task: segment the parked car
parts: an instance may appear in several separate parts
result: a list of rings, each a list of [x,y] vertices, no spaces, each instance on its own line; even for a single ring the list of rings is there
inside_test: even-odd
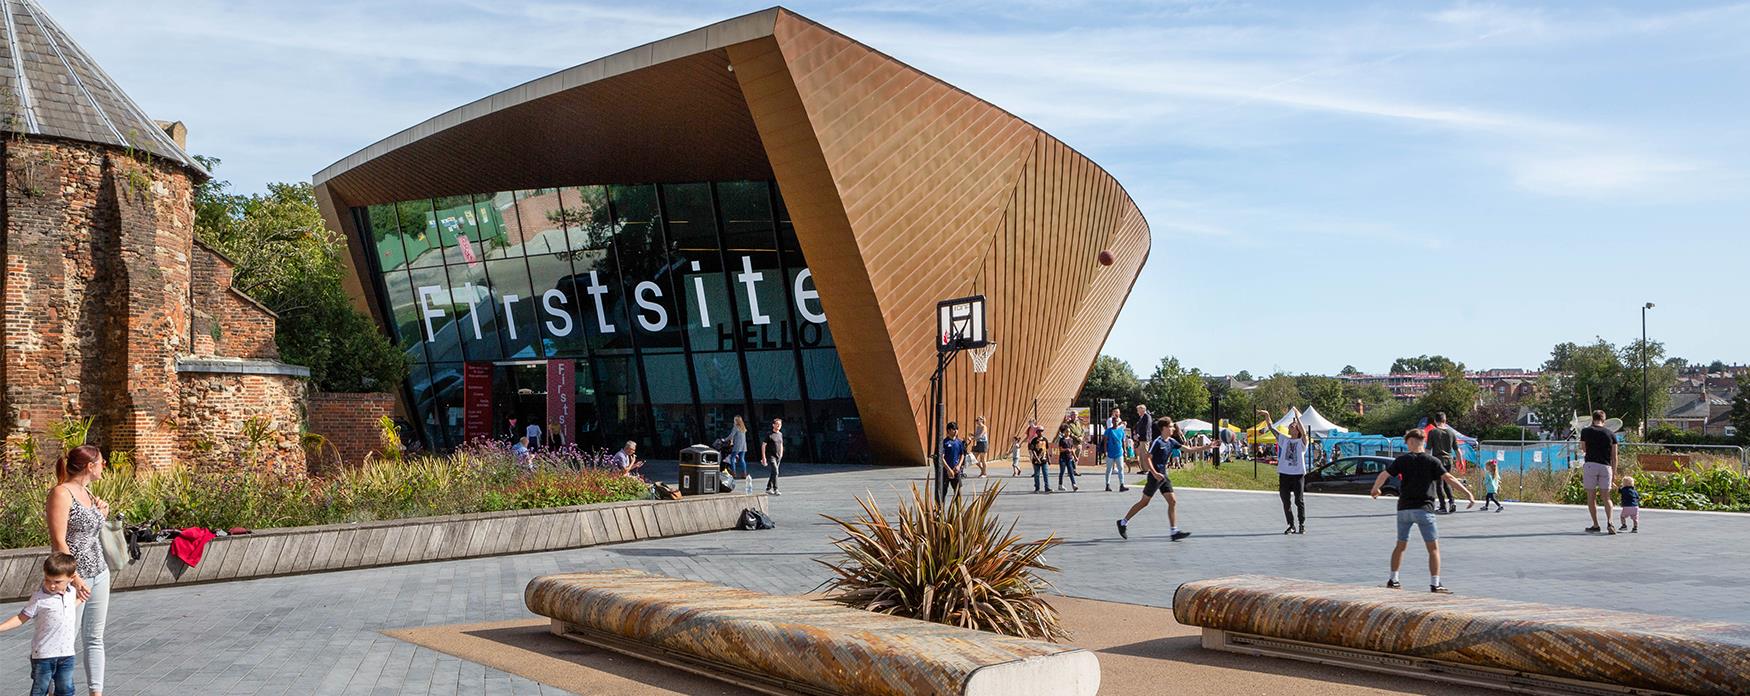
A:
[[[1377,475],[1392,463],[1393,458],[1377,456],[1351,456],[1341,458],[1315,468],[1309,472],[1304,481],[1305,488],[1308,492],[1368,494]],[[1397,496],[1398,479],[1393,477],[1388,479],[1382,487],[1382,494]]]

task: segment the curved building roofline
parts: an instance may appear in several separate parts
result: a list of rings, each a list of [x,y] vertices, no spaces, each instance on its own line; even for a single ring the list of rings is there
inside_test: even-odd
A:
[[[611,55],[480,99],[390,136],[317,173],[313,182],[326,219],[345,233],[355,272],[375,268],[373,237],[352,209],[410,199],[595,184],[660,184],[754,179],[776,182],[834,335],[857,338],[833,343],[876,458],[922,463],[931,444],[925,427],[930,376],[936,365],[934,303],[943,298],[984,294],[998,349],[987,374],[974,377],[964,361],[952,368],[958,416],[985,415],[1001,429],[1022,423],[1034,408],[1048,417],[1071,404],[1151,250],[1149,223],[1120,183],[1086,156],[1006,110],[793,12],[775,7]],[[1097,262],[1101,250],[1114,253],[1111,266]],[[381,278],[359,275],[359,291]],[[381,322],[387,307],[371,306]]]

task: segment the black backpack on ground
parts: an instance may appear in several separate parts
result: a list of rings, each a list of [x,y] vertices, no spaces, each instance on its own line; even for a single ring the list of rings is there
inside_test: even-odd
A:
[[[775,524],[767,514],[758,510],[747,508],[742,511],[737,527],[743,530],[763,530],[775,528]]]

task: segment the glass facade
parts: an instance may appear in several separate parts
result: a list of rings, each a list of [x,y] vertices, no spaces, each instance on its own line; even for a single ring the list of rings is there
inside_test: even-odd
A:
[[[481,434],[485,399],[490,399],[491,437],[520,435],[530,422],[549,428],[548,363],[575,361],[574,421],[557,440],[613,449],[626,439],[637,440],[646,456],[673,457],[679,448],[724,437],[737,414],[748,420],[751,443],[780,417],[792,459],[827,462],[857,461],[866,456],[861,427],[814,285],[775,184],[766,180],[650,185],[588,185],[422,199],[353,209],[374,250],[376,290],[394,338],[413,366],[405,389],[420,433],[433,448],[454,447],[464,439],[465,420],[474,414],[474,434]],[[464,389],[469,374],[490,376],[490,388]]]

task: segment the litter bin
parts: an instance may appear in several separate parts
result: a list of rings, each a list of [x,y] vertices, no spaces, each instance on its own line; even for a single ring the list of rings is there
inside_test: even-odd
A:
[[[684,496],[715,494],[719,491],[721,456],[717,450],[702,444],[697,444],[681,450],[679,454],[680,491]]]

